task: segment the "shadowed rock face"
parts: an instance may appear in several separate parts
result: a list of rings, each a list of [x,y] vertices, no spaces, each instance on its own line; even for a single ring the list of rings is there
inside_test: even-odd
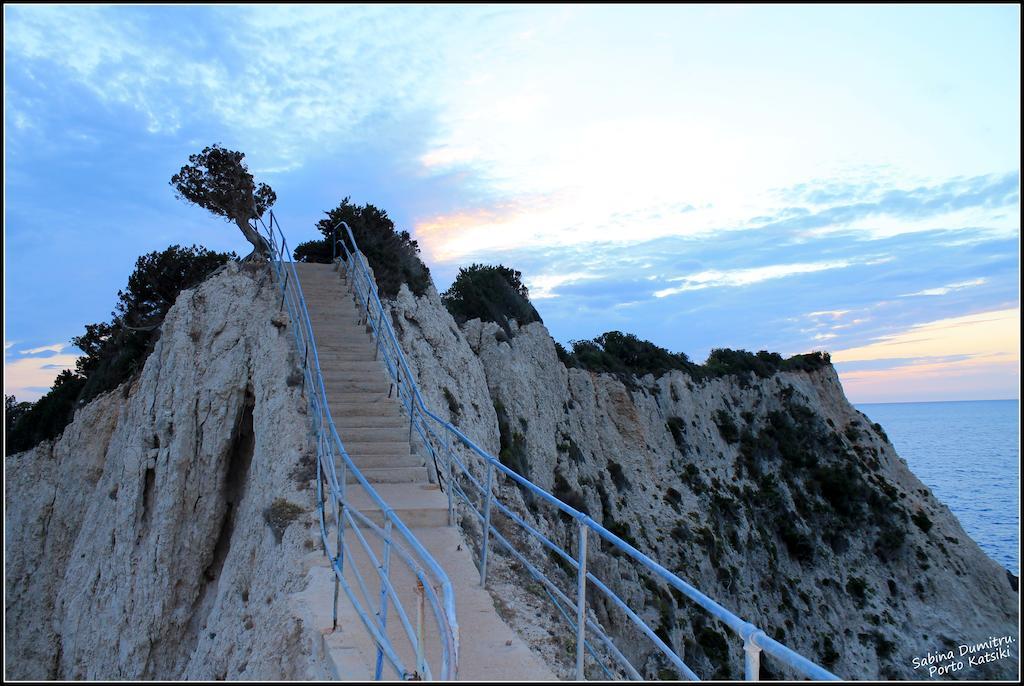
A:
[[[291,366],[289,329],[273,324],[276,304],[265,266],[231,264],[195,289],[183,292],[162,326],[161,337],[139,377],[83,407],[61,437],[6,459],[6,613],[7,677],[19,679],[317,679],[325,677],[317,628],[290,608],[289,596],[306,585],[300,558],[308,553],[314,498],[304,463],[311,461],[301,388],[285,383]],[[261,513],[282,497],[305,511],[277,539]]]
[[[430,406],[507,464],[593,518],[770,635],[847,679],[928,679],[927,667],[915,671],[913,658],[1000,636],[1012,636],[1011,657],[947,675],[954,678],[1014,678],[1018,670],[1016,582],[966,535],[957,520],[908,469],[882,431],[847,402],[834,369],[779,373],[767,379],[732,376],[699,382],[680,372],[637,378],[631,389],[612,376],[563,367],[544,325],[512,326],[511,338],[496,324],[472,320],[458,327],[432,290],[417,299],[404,288],[389,306],[398,336]],[[593,546],[589,564],[669,642],[703,678],[742,678],[741,641],[687,600],[602,546]],[[549,611],[537,588],[496,552],[491,587],[510,620],[563,676],[571,676],[572,652],[565,647],[566,625]],[[647,677],[677,678],[643,638],[595,594],[597,615]],[[564,549],[575,550],[575,529],[541,504],[524,502],[519,489],[502,483],[501,493],[523,516],[547,529]],[[540,554],[535,558],[567,592],[576,582],[562,569]],[[761,676],[788,676],[780,665],[766,656]],[[466,517],[462,521],[471,538],[479,528]],[[517,539],[516,529],[499,521],[495,525]]]

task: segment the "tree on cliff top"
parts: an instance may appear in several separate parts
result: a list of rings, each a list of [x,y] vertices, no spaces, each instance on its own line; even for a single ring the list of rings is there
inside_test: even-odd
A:
[[[315,227],[324,235],[324,241],[311,241],[300,245],[295,251],[295,259],[309,262],[330,261],[332,240],[342,240],[349,249],[353,247],[343,226],[335,234],[335,229],[342,220],[349,225],[360,250],[366,258],[374,274],[380,294],[386,297],[396,297],[402,283],[407,284],[414,295],[423,295],[430,283],[429,270],[419,257],[419,245],[407,231],[398,231],[387,211],[368,203],[360,206],[352,202],[350,197],[345,197],[338,206],[326,213],[326,218],[320,220]]]
[[[441,297],[447,309],[460,324],[474,318],[497,323],[505,330],[506,334],[511,335],[509,320],[514,318],[520,326],[542,321],[537,311],[530,302],[528,289],[522,282],[520,272],[503,265],[491,265],[473,264],[469,267],[461,268],[453,284]]]
[[[270,247],[267,241],[249,224],[250,220],[261,217],[276,201],[276,194],[269,185],[261,182],[256,186],[243,161],[246,154],[214,145],[203,148],[201,153],[190,155],[188,164],[170,179],[170,185],[175,188],[177,197],[206,209],[214,214],[235,222],[247,240],[254,246],[254,251],[244,259],[250,259],[257,254],[268,258],[270,254]]]

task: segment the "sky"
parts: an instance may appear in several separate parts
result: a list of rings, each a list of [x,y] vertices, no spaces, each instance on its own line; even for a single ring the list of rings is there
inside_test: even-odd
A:
[[[520,270],[547,328],[563,344],[614,330],[630,332],[701,362],[716,346],[795,353],[829,350],[849,398],[857,403],[1010,398],[1019,397],[1020,19],[1017,6],[172,6],[4,6],[5,393],[35,400],[79,353],[68,342],[90,323],[106,320],[139,255],[177,243],[247,253],[247,243],[234,226],[176,198],[167,181],[193,153],[214,142],[245,152],[250,171],[277,191],[275,212],[292,245],[317,237],[315,222],[344,197],[383,208],[418,240],[439,292],[448,288],[461,265],[498,262]]]

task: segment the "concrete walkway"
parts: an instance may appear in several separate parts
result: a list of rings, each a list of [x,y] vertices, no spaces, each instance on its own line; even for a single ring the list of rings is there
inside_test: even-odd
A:
[[[331,413],[346,449],[360,471],[447,573],[455,591],[460,637],[459,680],[555,680],[555,676],[499,616],[488,592],[480,587],[478,570],[460,530],[448,526],[447,498],[429,479],[424,460],[411,446],[408,420],[390,389],[390,381],[382,363],[376,360],[374,339],[359,322],[359,315],[346,282],[332,265],[296,264],[315,336]],[[319,551],[307,557],[310,584],[298,597],[323,635],[326,652],[341,679],[362,680],[372,678],[377,649],[343,590],[339,602],[339,629],[332,632],[333,575],[326,557]],[[379,600],[380,584],[374,567],[354,532],[346,531],[346,542],[356,553],[345,565],[347,582],[356,589],[361,578],[375,600]],[[416,626],[416,579],[395,553],[391,555],[392,580],[412,627]],[[407,640],[393,603],[388,599],[387,632],[407,670],[415,669],[414,649]],[[358,484],[350,485],[350,501],[379,525],[382,520],[379,510]],[[436,625],[430,618],[425,624],[428,663],[435,668],[440,665]],[[378,560],[383,548],[375,536],[365,535]],[[385,661],[383,676],[386,680],[399,678]]]

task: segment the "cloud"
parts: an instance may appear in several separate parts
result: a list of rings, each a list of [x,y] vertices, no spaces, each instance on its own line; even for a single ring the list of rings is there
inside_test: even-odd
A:
[[[991,359],[1016,359],[1019,342],[1020,312],[1019,307],[1003,310],[983,312],[918,324],[902,332],[881,336],[867,345],[832,352],[832,360],[838,363],[860,361],[911,358],[919,359],[957,355],[970,355],[972,360]]]
[[[53,70],[83,87],[104,106],[118,105],[137,113],[149,134],[164,136],[217,121],[220,139],[255,151],[255,169],[295,169],[310,156],[341,147],[393,121],[396,112],[426,114],[444,68],[443,43],[437,39],[445,27],[455,31],[465,28],[464,11],[444,8],[412,8],[304,7],[301,12],[274,7],[246,6],[193,8],[159,7],[12,7],[5,23],[5,59],[30,75]],[[17,121],[32,120],[33,103],[24,98],[10,97],[19,104]]]
[[[984,278],[978,278],[972,280],[949,284],[942,287],[927,289],[902,295],[901,297],[930,296],[940,296],[945,295],[951,292],[985,284],[988,280]]]
[[[868,345],[832,352],[832,358],[848,396],[855,402],[897,402],[933,399],[981,399],[1018,397],[1020,308],[1012,308],[944,319],[915,325],[904,331],[880,337]]]
[[[4,392],[8,395],[13,395],[22,401],[35,401],[47,391],[60,371],[74,368],[78,355],[61,353],[57,350],[58,354],[41,357],[24,357],[16,359],[4,359]],[[44,346],[38,350],[53,351],[56,346]],[[60,346],[61,350],[67,346]]]
[[[683,282],[680,286],[654,291],[654,297],[662,298],[684,292],[715,287],[733,287],[746,286],[773,279],[783,278],[795,275],[849,267],[853,263],[847,260],[825,262],[784,264],[724,271],[716,270],[706,270],[698,273],[667,279],[673,282]]]
[[[49,352],[60,353],[64,348],[68,347],[68,344],[62,343],[58,343],[50,345],[37,347],[31,349],[18,351],[21,355],[36,355],[43,352]]]

